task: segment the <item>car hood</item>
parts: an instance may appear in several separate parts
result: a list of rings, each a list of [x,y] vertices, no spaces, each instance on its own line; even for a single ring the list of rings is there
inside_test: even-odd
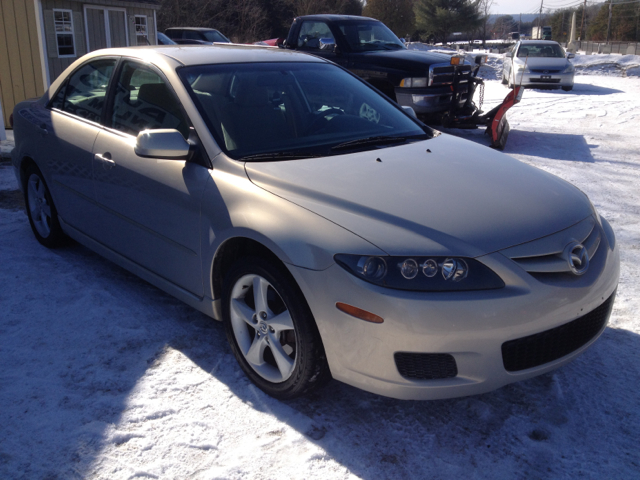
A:
[[[550,174],[477,144],[445,135],[441,135],[433,139],[406,145],[345,155],[303,160],[255,163],[245,163],[246,172],[252,182],[264,189],[316,213],[362,237],[391,255],[455,255],[475,257],[543,237],[573,225],[591,214],[591,206],[585,195],[570,184]]]
[[[352,60],[357,63],[361,63],[372,66],[377,66],[406,71],[419,72],[424,75],[430,65],[435,64],[450,63],[451,59],[450,55],[413,50],[400,49],[398,50],[359,52],[350,54]]]
[[[569,62],[566,58],[559,58],[537,57],[531,57],[527,59],[527,67],[537,69],[563,69],[568,66]],[[518,64],[524,64],[524,58],[518,57]]]

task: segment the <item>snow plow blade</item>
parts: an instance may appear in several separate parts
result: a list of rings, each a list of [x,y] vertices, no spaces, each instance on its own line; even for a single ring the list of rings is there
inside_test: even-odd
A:
[[[490,135],[491,139],[491,147],[499,150],[503,150],[506,144],[510,130],[510,127],[506,117],[506,113],[513,105],[521,100],[524,87],[520,86],[515,86],[505,98],[501,104],[490,111],[477,119],[482,121],[487,124],[486,134]]]

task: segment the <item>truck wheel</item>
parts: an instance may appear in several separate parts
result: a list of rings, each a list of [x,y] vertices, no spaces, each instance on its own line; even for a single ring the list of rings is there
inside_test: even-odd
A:
[[[573,88],[573,86],[566,86],[561,88],[563,89],[561,90],[567,91],[571,91]]]

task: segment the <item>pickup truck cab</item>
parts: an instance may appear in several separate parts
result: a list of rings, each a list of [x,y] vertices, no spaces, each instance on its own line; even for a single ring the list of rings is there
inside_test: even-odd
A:
[[[283,46],[287,49],[310,53],[337,63],[371,84],[402,106],[411,106],[421,119],[429,121],[436,119],[450,109],[453,95],[452,87],[456,70],[460,76],[457,82],[457,101],[461,107],[466,102],[469,91],[469,83],[473,66],[467,62],[455,67],[451,64],[451,56],[443,54],[408,50],[393,32],[380,21],[367,17],[336,15],[310,15],[295,18]]]

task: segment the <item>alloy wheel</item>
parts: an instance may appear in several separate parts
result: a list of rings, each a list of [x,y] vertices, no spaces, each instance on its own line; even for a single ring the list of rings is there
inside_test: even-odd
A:
[[[290,378],[295,368],[297,360],[297,341],[295,328],[289,310],[279,294],[269,281],[257,274],[247,274],[238,279],[233,286],[229,302],[230,318],[234,336],[241,354],[256,373],[269,382],[280,383]]]

